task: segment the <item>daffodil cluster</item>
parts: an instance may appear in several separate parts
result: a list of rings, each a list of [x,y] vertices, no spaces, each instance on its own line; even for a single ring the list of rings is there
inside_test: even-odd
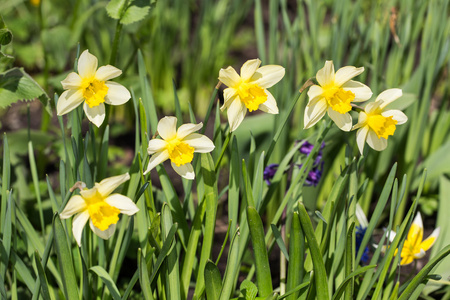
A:
[[[313,126],[327,114],[341,130],[346,131],[354,130],[358,129],[357,134],[357,144],[362,155],[365,142],[372,148],[378,151],[384,150],[387,146],[388,137],[394,134],[397,125],[404,124],[407,120],[406,115],[399,110],[388,109],[388,105],[402,96],[402,91],[399,89],[390,89],[383,92],[376,98],[375,102],[368,103],[363,110],[360,111],[357,124],[353,126],[352,117],[350,112],[356,107],[354,103],[362,102],[371,98],[372,92],[369,87],[359,82],[350,80],[364,71],[363,67],[357,68],[352,66],[348,66],[341,68],[335,73],[333,61],[326,61],[325,66],[317,72],[316,78],[318,85],[311,86],[308,92],[309,100],[304,113],[304,128],[307,129]]]

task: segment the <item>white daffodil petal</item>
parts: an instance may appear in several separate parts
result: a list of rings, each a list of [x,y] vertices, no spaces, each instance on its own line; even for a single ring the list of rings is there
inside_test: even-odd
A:
[[[306,106],[304,116],[304,129],[307,129],[311,127],[317,123],[318,121],[322,119],[326,112],[328,106],[326,101],[325,98],[319,98],[318,100],[312,101]]]
[[[99,183],[96,184],[97,191],[104,197],[106,197],[111,194],[114,190],[122,184],[130,179],[130,174],[126,173],[121,175],[111,177],[104,179]]]
[[[364,109],[366,113],[371,113],[380,109],[380,104],[382,103],[378,102],[369,102],[371,103],[367,103]]]
[[[330,117],[340,129],[347,132],[351,130],[352,126],[352,119],[350,114],[348,113],[342,114],[338,112],[334,111],[331,107],[329,108],[328,109],[328,114]]]
[[[90,54],[88,50],[85,50],[80,56],[78,60],[78,71],[79,75],[83,78],[91,78],[95,77],[96,72],[98,64],[98,60],[97,59],[94,55]]]
[[[106,203],[114,207],[119,209],[122,214],[131,215],[133,215],[139,211],[139,209],[133,201],[129,198],[120,194],[113,194],[104,199]]]
[[[357,131],[356,136],[356,137],[358,148],[362,156],[364,148],[367,136],[369,131],[369,127],[368,126],[364,126]]]
[[[148,154],[151,155],[155,153],[156,152],[160,152],[164,150],[167,146],[167,142],[161,139],[153,139],[149,141],[149,142],[147,150]]]
[[[173,163],[171,163],[172,167],[175,171],[177,173],[182,177],[189,180],[193,180],[195,178],[195,174],[192,166],[190,163],[182,164],[184,165],[177,166]]]
[[[115,232],[116,224],[111,224],[107,229],[103,231],[96,227],[95,226],[92,221],[91,219],[90,221],[90,227],[91,229],[96,235],[105,240],[109,239],[114,233]]]
[[[228,107],[235,98],[236,95],[237,97],[237,91],[233,88],[227,88],[223,90],[224,102],[224,106]]]
[[[227,115],[230,129],[230,132],[235,131],[239,126],[243,120],[246,114],[247,110],[246,106],[245,105],[242,101],[236,101],[236,100],[232,102],[227,111]]]
[[[126,89],[123,85],[113,82],[107,82],[104,84],[108,87],[108,91],[105,97],[105,103],[109,104],[110,105],[121,105],[127,102],[131,97],[131,95],[127,88]]]
[[[100,81],[106,81],[113,78],[120,76],[122,73],[123,72],[119,69],[115,67],[110,65],[105,65],[107,66],[103,66],[99,67],[95,74],[95,78]]]
[[[72,231],[75,239],[79,247],[81,247],[81,238],[84,227],[90,216],[88,211],[86,211],[76,215],[73,219],[72,224]]]
[[[195,152],[202,153],[208,153],[214,150],[215,146],[213,142],[206,136],[201,134],[196,133],[192,133],[184,138],[183,142],[187,143],[187,144],[195,149]]]
[[[242,65],[240,72],[240,77],[245,81],[249,80],[254,74],[260,65],[261,63],[262,62],[258,59],[251,59],[253,60],[249,60]]]
[[[272,94],[267,90],[264,90],[267,95],[267,99],[264,103],[260,104],[259,109],[267,113],[274,114],[278,114],[279,112],[276,101]]]
[[[367,118],[367,114],[365,112],[361,111],[358,116],[358,123],[353,126],[352,129],[353,130],[355,130],[362,127],[366,125]]]
[[[358,221],[363,228],[367,228],[369,224],[366,216],[362,208],[359,203],[356,203],[356,209],[355,211],[356,217]]]
[[[149,172],[155,167],[166,160],[169,159],[169,154],[167,150],[160,152],[155,152],[157,153],[153,154],[149,161],[146,171],[145,170],[144,175],[145,175]]]
[[[73,215],[79,213],[83,211],[87,208],[84,198],[79,195],[73,195],[69,200],[63,211],[59,214],[61,219],[65,219],[69,218]]]
[[[181,125],[178,129],[177,132],[177,138],[179,139],[183,139],[190,134],[195,132],[202,128],[203,127],[203,123],[201,121],[199,124],[195,124],[191,123]]]
[[[71,89],[79,89],[82,83],[82,79],[77,73],[73,72],[71,73],[69,73],[66,78],[62,81],[61,82],[62,85],[64,90]]]
[[[321,87],[317,85],[314,85],[310,87],[307,94],[309,98],[309,102],[312,101],[317,100],[318,97],[322,97],[323,91],[322,87]]]
[[[83,108],[84,106],[84,110],[87,117],[90,121],[91,122],[98,127],[100,127],[103,122],[105,118],[105,107],[103,103],[100,103],[99,105],[91,107],[85,102]]]
[[[397,125],[399,125],[403,124],[407,122],[408,118],[402,111],[398,110],[389,110],[381,113],[382,116],[387,117],[393,117],[393,119],[397,121]]]
[[[269,88],[276,84],[277,83],[283,78],[285,74],[285,70],[282,66],[276,65],[266,65],[256,70],[256,71],[251,78],[250,81],[265,89]]]
[[[379,94],[375,101],[377,102],[381,102],[380,107],[382,109],[383,109],[389,104],[396,100],[402,96],[402,90],[397,88],[393,88],[395,89],[390,89],[386,90]]]
[[[218,79],[223,83],[229,87],[233,87],[239,83],[241,79],[240,77],[235,70],[235,69],[230,66],[229,67],[225,69],[221,69],[219,72],[219,77]]]
[[[351,102],[360,102],[365,101],[371,98],[373,93],[369,87],[359,82],[350,80],[351,81],[349,81],[342,85],[342,88],[347,91],[351,91],[355,96],[355,99]]]
[[[316,75],[316,79],[321,86],[325,86],[330,84],[334,82],[335,75],[333,62],[331,61],[326,61],[324,67],[318,71]]]
[[[95,196],[96,196],[97,192],[97,188],[95,185],[93,188],[89,189],[84,189],[80,191],[80,195],[85,199],[89,199]]]
[[[367,141],[367,144],[372,148],[377,151],[381,151],[385,149],[387,146],[387,140],[383,138],[378,138],[377,134],[374,131],[370,130],[369,130],[366,141]]]
[[[157,127],[158,134],[165,140],[169,140],[175,137],[176,136],[177,128],[176,129],[177,123],[177,118],[172,116],[166,116],[159,121]]]
[[[84,100],[83,94],[81,90],[67,90],[62,93],[59,98],[57,104],[57,114],[61,116],[71,111],[80,105]]]
[[[345,83],[347,82],[354,77],[360,74],[364,71],[364,67],[357,68],[353,66],[348,66],[340,68],[336,73],[335,76],[334,81],[337,86],[341,86]]]

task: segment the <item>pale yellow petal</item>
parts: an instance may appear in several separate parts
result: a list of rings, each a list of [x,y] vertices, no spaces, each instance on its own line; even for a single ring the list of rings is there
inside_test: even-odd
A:
[[[316,100],[318,99],[316,98],[322,97],[323,91],[322,87],[321,87],[317,85],[314,85],[310,87],[307,94],[309,98],[309,102]]]
[[[120,194],[113,194],[109,196],[104,200],[107,204],[108,204],[119,209],[122,214],[131,215],[133,215],[139,211],[139,209],[133,201],[129,198]]]
[[[94,78],[95,76],[98,64],[98,60],[97,59],[94,55],[90,54],[88,50],[85,50],[80,56],[78,60],[78,71],[79,75],[83,78]]]
[[[195,149],[195,152],[202,153],[208,153],[214,150],[215,146],[213,142],[206,136],[201,134],[196,133],[192,133],[184,138],[183,142],[186,142],[187,144]]]
[[[105,97],[105,103],[109,104],[110,105],[121,105],[127,102],[131,97],[131,95],[127,88],[126,89],[123,85],[113,82],[109,81],[104,84],[108,87],[108,91]]]
[[[199,130],[203,127],[203,123],[201,122],[197,124],[190,123],[181,125],[178,129],[177,132],[177,138],[179,139],[183,139],[190,134],[195,132]]]
[[[258,59],[253,59],[245,62],[241,68],[240,73],[240,77],[245,81],[249,80],[254,74],[259,67],[261,63],[262,62]]]
[[[387,146],[387,140],[383,138],[378,138],[377,134],[372,130],[369,130],[366,141],[367,141],[367,144],[373,149],[377,151],[381,151],[385,149]]]
[[[395,89],[390,89],[386,90],[379,94],[375,101],[377,102],[381,102],[380,107],[382,109],[383,109],[389,104],[396,100],[402,96],[402,90],[397,88],[393,88]]]
[[[84,100],[83,94],[81,90],[69,90],[64,92],[60,95],[60,96],[57,103],[57,114],[61,116],[71,111],[80,105]]]
[[[357,131],[356,136],[356,137],[358,148],[362,156],[367,136],[369,131],[369,127],[368,126],[364,126]]]
[[[279,112],[276,101],[272,94],[267,90],[264,90],[267,95],[267,99],[264,103],[260,104],[259,109],[267,113],[274,114],[278,114]]]
[[[109,195],[117,188],[122,184],[130,179],[130,175],[127,173],[124,174],[107,178],[102,180],[100,183],[96,183],[95,187],[96,186],[97,190],[103,197],[107,197]]]
[[[151,155],[155,153],[156,152],[160,152],[165,150],[167,146],[167,142],[161,139],[153,139],[149,141],[149,142],[147,150],[148,154]]]
[[[282,66],[276,65],[267,65],[258,69],[253,75],[249,81],[255,83],[261,87],[266,89],[271,87],[277,83],[283,78],[285,74],[285,70]]]
[[[69,73],[66,78],[62,81],[61,82],[62,85],[64,90],[71,89],[79,89],[82,83],[82,79],[77,73],[73,72],[71,73]]]
[[[341,68],[336,72],[335,76],[334,81],[337,86],[341,86],[346,83],[354,77],[360,74],[364,71],[364,67],[357,68],[353,66],[347,66]]]
[[[304,116],[304,129],[307,129],[313,126],[320,120],[321,120],[327,111],[328,106],[326,101],[325,98],[318,98],[318,100],[312,101],[306,106]]]
[[[157,127],[158,134],[165,140],[169,140],[175,137],[177,132],[177,127],[176,129],[177,123],[177,118],[172,116],[166,116],[159,121]]]
[[[85,102],[83,107],[86,115],[90,122],[91,122],[98,127],[100,127],[103,122],[105,118],[105,107],[103,103],[101,103],[98,105],[91,108],[91,107]]]
[[[173,163],[171,163],[172,166],[176,173],[177,173],[182,177],[189,180],[193,180],[195,178],[195,174],[192,166],[190,163],[182,164],[184,165],[177,166]]]
[[[145,175],[149,172],[155,167],[166,160],[169,159],[169,154],[167,150],[160,152],[155,152],[157,153],[153,154],[149,161],[146,171],[145,170],[144,175]]]
[[[81,212],[87,209],[86,203],[84,199],[79,195],[73,195],[69,200],[63,211],[61,212],[60,217],[61,219],[65,219],[69,218],[73,215]]]
[[[91,229],[96,235],[105,240],[109,239],[114,233],[115,232],[116,224],[111,224],[107,229],[103,231],[96,227],[95,226],[92,221],[91,219],[90,221],[90,227]]]
[[[343,131],[347,132],[351,130],[352,126],[352,119],[350,114],[348,113],[342,114],[333,110],[330,106],[328,109],[328,114],[329,116],[334,122],[337,126],[339,128]]]
[[[81,239],[83,230],[86,223],[89,219],[90,216],[88,211],[85,211],[78,214],[73,218],[72,225],[72,230],[74,238],[76,241],[79,247],[81,247]]]
[[[229,87],[233,87],[240,83],[241,78],[240,77],[235,70],[235,69],[230,66],[226,69],[221,69],[219,72],[219,77],[218,79],[223,83]]]
[[[316,79],[318,82],[322,87],[330,84],[334,83],[335,74],[334,70],[334,66],[332,61],[326,61],[324,67],[318,71],[316,75]]]
[[[95,78],[100,81],[106,81],[110,79],[115,78],[121,75],[122,73],[123,72],[119,69],[115,67],[110,65],[105,65],[107,66],[102,66],[96,71]]]
[[[352,102],[360,102],[365,101],[371,98],[373,93],[369,87],[359,82],[350,80],[351,81],[349,81],[342,85],[342,88],[347,91],[351,91],[355,96],[355,98]]]
[[[400,125],[406,123],[408,119],[408,118],[402,111],[398,110],[389,110],[381,113],[381,115],[385,117],[389,117],[392,116],[394,120],[398,121],[396,125]]]
[[[232,102],[228,108],[227,113],[228,120],[229,124],[230,132],[235,131],[239,126],[243,120],[246,114],[247,110],[245,104],[241,102],[243,101],[236,101],[236,100]]]

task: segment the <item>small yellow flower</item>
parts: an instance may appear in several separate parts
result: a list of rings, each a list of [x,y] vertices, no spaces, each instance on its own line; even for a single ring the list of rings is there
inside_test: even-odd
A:
[[[221,108],[222,112],[227,108],[227,115],[230,126],[230,132],[236,130],[245,117],[247,110],[251,112],[259,109],[265,112],[277,115],[279,111],[273,95],[266,89],[271,87],[282,79],[285,73],[284,68],[278,65],[267,65],[259,68],[261,61],[257,59],[246,61],[241,68],[240,75],[231,66],[225,69],[221,69],[219,73],[219,80],[229,87],[224,90],[224,104]]]
[[[435,242],[439,235],[440,229],[439,227],[435,229],[432,233],[427,239],[423,240],[423,226],[422,219],[420,213],[417,214],[409,230],[407,238],[404,243],[401,252],[401,260],[400,264],[405,265],[410,264],[413,260],[421,258],[425,256],[425,252],[431,248]],[[395,232],[391,232],[390,238],[393,240],[395,236]],[[397,253],[396,249],[395,256]]]
[[[311,127],[324,117],[327,112],[329,116],[342,131],[350,131],[352,127],[352,119],[349,113],[352,109],[351,103],[356,102],[361,102],[369,99],[372,95],[371,89],[367,86],[359,82],[350,80],[354,77],[360,74],[364,71],[364,67],[358,68],[352,66],[348,66],[341,68],[335,73],[334,66],[332,61],[326,61],[325,66],[317,72],[316,79],[320,85],[312,85],[308,92],[309,101],[306,107],[304,117],[304,128],[307,129]]]
[[[110,65],[102,66],[97,69],[98,61],[96,57],[85,50],[80,56],[78,62],[78,74],[74,72],[70,73],[61,83],[63,87],[66,91],[62,93],[58,100],[57,107],[57,115],[63,115],[71,111],[84,102],[84,110],[88,119],[98,127],[103,123],[105,116],[105,108],[104,103],[111,105],[120,105],[126,103],[131,97],[130,92],[123,86],[117,83],[113,82],[107,80],[120,76],[123,71]]]
[[[110,194],[121,184],[130,179],[129,173],[125,174],[104,179],[99,183],[95,183],[94,187],[90,189],[85,189],[80,191],[80,195],[76,195],[70,198],[66,206],[60,215],[60,219],[66,219],[75,214],[72,225],[73,235],[79,246],[81,246],[81,237],[83,229],[87,221],[90,220],[90,228],[95,234],[103,239],[109,239],[113,234],[117,223],[119,219],[118,215],[121,213],[128,215],[134,215],[139,209],[130,198],[119,194]]]
[[[38,7],[41,1],[39,0],[30,0],[30,2],[32,5],[37,7],[37,5]]]
[[[388,89],[380,94],[375,101],[366,105],[363,112],[360,112],[358,122],[352,129],[359,129],[356,134],[358,147],[362,155],[365,143],[366,142],[372,148],[378,151],[384,150],[387,146],[387,140],[389,136],[393,135],[396,129],[396,125],[400,125],[407,122],[407,116],[399,110],[386,110],[386,106],[402,96],[402,89]]]
[[[193,159],[194,152],[203,153],[211,152],[215,147],[212,141],[204,135],[200,134],[194,132],[202,128],[203,124],[183,124],[177,130],[176,126],[177,122],[177,117],[166,117],[160,120],[157,126],[158,133],[162,139],[153,139],[149,141],[148,150],[148,154],[152,155],[144,175],[151,171],[155,167],[166,160],[170,158],[173,169],[182,177],[191,180],[195,178],[195,174],[191,163]]]

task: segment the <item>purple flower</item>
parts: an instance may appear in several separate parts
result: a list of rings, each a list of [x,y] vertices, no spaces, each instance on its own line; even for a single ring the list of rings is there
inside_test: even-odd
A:
[[[304,185],[307,186],[312,186],[316,187],[320,181],[322,174],[323,166],[323,162],[319,165],[313,166],[313,167],[309,172],[305,181]],[[298,164],[297,167],[300,168],[302,167],[302,164]]]
[[[367,229],[366,227],[362,227],[361,225],[357,226],[356,225],[355,237],[355,241],[356,249],[355,253],[357,254],[359,250],[364,236]],[[361,258],[361,262],[366,265],[369,261],[369,248],[367,245],[364,250],[363,254]]]
[[[272,180],[278,168],[279,164],[269,164],[264,170],[263,174],[263,178],[268,186],[269,185],[272,183],[270,181]]]
[[[304,143],[300,147],[299,149],[300,153],[307,155],[309,155],[313,149],[314,147],[314,145],[305,140],[302,140],[298,142],[300,143]]]

